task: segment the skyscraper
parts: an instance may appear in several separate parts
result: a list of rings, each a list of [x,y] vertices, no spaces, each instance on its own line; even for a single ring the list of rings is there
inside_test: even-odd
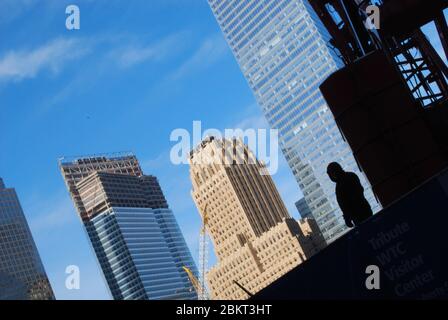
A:
[[[0,177],[0,300],[8,299],[21,300],[55,300],[54,295],[43,266],[16,193],[13,188],[6,188]]]
[[[310,220],[303,220],[299,223],[290,217],[267,170],[240,139],[228,140],[219,140],[209,137],[190,153],[190,176],[192,183],[192,196],[203,219],[207,219],[207,229],[213,242],[218,262],[207,274],[207,280],[212,299],[240,299],[247,298],[247,294],[233,282],[236,281],[252,293],[257,292],[317,252],[325,246],[325,242],[317,226]]]
[[[360,173],[350,148],[341,135],[319,89],[319,85],[341,65],[339,58],[327,45],[330,37],[307,0],[208,0],[215,17],[245,76],[270,126],[279,130],[279,144],[304,196],[305,200],[324,235],[328,243],[344,233],[346,228],[334,194],[334,186],[326,174],[326,167],[330,162],[337,161],[348,171]],[[362,174],[361,180],[366,190],[366,197],[374,208],[378,208],[369,184]]]
[[[312,213],[304,198],[301,199],[295,203],[295,205],[299,213],[302,218],[312,218]]]
[[[183,268],[185,266],[197,273],[192,257],[180,229],[172,212],[169,207],[156,177],[143,174],[137,159],[132,153],[68,159],[63,157],[60,161],[60,169],[75,205],[84,225],[113,298],[117,300],[124,299],[134,300],[139,299],[195,299],[197,296]]]

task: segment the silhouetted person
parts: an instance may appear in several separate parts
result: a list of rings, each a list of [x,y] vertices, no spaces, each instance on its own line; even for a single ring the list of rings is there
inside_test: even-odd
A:
[[[373,215],[370,205],[364,196],[364,189],[356,173],[344,171],[340,164],[336,162],[328,164],[327,173],[331,180],[336,183],[336,195],[338,203],[342,211],[345,222],[348,227],[352,227],[358,225],[365,220]]]

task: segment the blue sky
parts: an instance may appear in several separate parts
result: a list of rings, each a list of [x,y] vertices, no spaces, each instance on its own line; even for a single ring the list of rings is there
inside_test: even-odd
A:
[[[169,159],[169,152],[174,143],[169,140],[171,130],[183,127],[191,132],[193,120],[201,120],[203,128],[266,127],[265,122],[248,86],[219,29],[205,0],[137,0],[124,2],[111,0],[83,1],[50,1],[0,0],[0,175],[8,186],[16,188],[48,275],[58,299],[106,299],[110,298],[85,233],[72,204],[57,165],[57,159],[64,155],[85,155],[118,151],[134,151],[146,173],[156,175],[176,216],[195,260],[198,254],[199,215],[190,195],[191,186],[187,165],[173,166]],[[292,215],[299,217],[293,205],[301,196],[294,179],[282,158],[279,171],[274,177]],[[81,30],[68,31],[65,27],[65,6],[75,2],[81,10]],[[65,285],[65,267],[72,264],[79,265],[81,273],[81,290],[66,290]]]
[[[132,151],[138,156],[145,173],[157,175],[195,259],[198,255],[199,216],[190,195],[191,186],[187,166],[173,166],[169,160],[170,134],[176,128],[192,129],[192,121],[201,120],[203,128],[263,128],[266,124],[205,0],[135,0],[131,1],[105,0],[64,1],[0,0],[0,175],[8,186],[16,188],[57,299],[110,299],[109,295],[84,231],[72,204],[57,165],[57,159],[64,155],[84,155],[122,151]],[[273,177],[291,214],[298,217],[293,203],[302,196],[281,154],[280,168]],[[69,31],[65,28],[65,6],[76,3],[81,10],[81,30]],[[79,265],[81,273],[81,290],[66,290],[65,285],[65,267],[72,264]]]

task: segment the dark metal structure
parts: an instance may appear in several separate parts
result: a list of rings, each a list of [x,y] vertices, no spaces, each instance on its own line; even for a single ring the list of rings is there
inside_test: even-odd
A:
[[[346,66],[330,76],[320,87],[341,131],[351,147],[360,167],[365,173],[377,197],[383,206],[387,206],[448,167],[448,67],[420,29],[425,24],[434,22],[446,57],[448,57],[448,29],[443,10],[448,7],[448,0],[308,0],[332,37],[330,42]]]

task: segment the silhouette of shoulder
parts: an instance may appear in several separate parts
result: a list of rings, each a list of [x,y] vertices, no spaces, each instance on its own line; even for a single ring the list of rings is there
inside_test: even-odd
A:
[[[356,188],[360,190],[358,191],[363,191],[364,189],[362,185],[358,176],[353,172],[347,172],[346,174],[346,178],[352,185],[353,188]]]

